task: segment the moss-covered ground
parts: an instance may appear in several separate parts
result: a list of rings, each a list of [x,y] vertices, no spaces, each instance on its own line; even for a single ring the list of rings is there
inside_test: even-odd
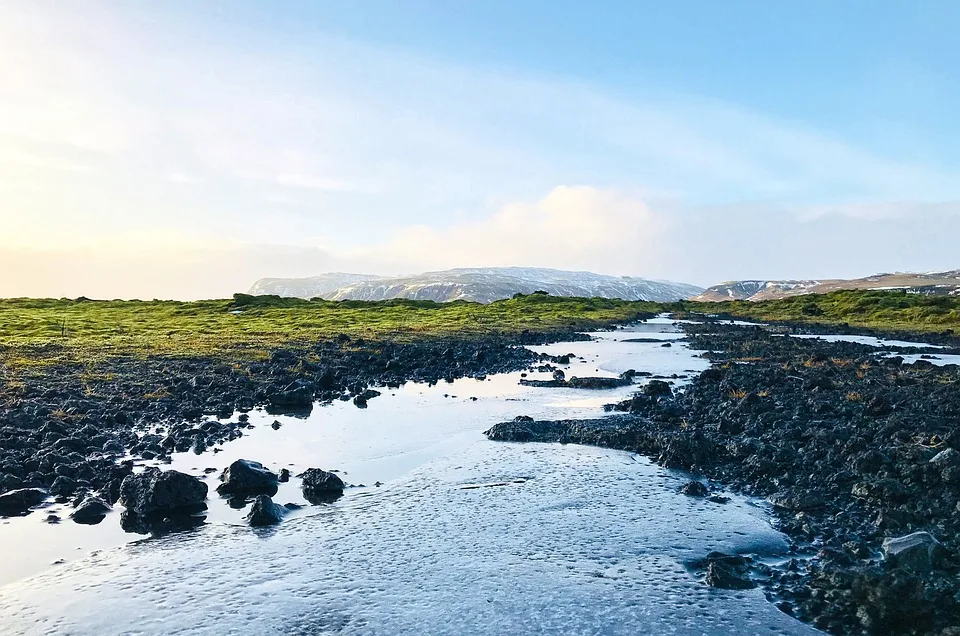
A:
[[[404,341],[443,336],[513,335],[525,332],[544,333],[601,328],[663,311],[721,314],[756,320],[848,325],[884,331],[942,332],[960,329],[960,297],[915,295],[896,291],[841,291],[823,295],[810,295],[763,302],[667,303],[555,297],[537,293],[487,304],[465,302],[437,303],[426,301],[396,300],[377,302],[308,300],[238,294],[232,299],[189,302],[171,301],[97,301],[85,299],[0,299],[0,361],[8,369],[31,365],[96,362],[110,357],[205,356],[228,358],[258,358],[277,348],[335,338],[342,334],[355,338]]]

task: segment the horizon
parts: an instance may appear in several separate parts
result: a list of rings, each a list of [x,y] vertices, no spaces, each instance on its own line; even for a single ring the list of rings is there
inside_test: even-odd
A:
[[[201,5],[176,0],[133,7],[94,0],[81,3],[12,2],[0,7],[0,32],[7,54],[0,59],[0,238],[0,297],[225,298],[263,278],[302,278],[329,272],[373,271],[387,276],[460,267],[539,267],[708,285],[739,280],[863,278],[881,272],[938,272],[956,269],[954,237],[960,234],[960,153],[953,118],[960,95],[952,37],[960,12],[952,2],[818,3],[773,7],[761,2],[691,3],[681,6],[524,2],[452,7],[428,2],[312,3]]]

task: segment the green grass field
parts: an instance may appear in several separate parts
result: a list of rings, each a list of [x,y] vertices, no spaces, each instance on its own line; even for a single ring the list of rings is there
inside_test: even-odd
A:
[[[775,301],[712,303],[652,303],[601,299],[561,298],[536,293],[488,304],[457,302],[440,304],[427,301],[392,300],[383,302],[306,300],[236,294],[234,299],[191,302],[165,301],[111,301],[31,299],[0,299],[0,359],[7,367],[68,362],[89,362],[116,356],[208,356],[256,358],[275,348],[333,338],[340,334],[376,340],[388,338],[400,340],[457,334],[515,334],[522,331],[547,332],[568,328],[591,329],[634,320],[643,315],[665,311],[726,314],[755,320],[847,324],[881,330],[902,330],[926,332],[960,329],[960,297],[909,295],[901,292],[843,291],[819,296],[799,296]]]
[[[86,361],[119,355],[216,356],[256,357],[278,347],[333,338],[340,334],[371,339],[407,339],[455,334],[542,332],[571,328],[594,328],[631,320],[662,308],[660,304],[614,300],[563,298],[534,294],[484,305],[465,302],[439,304],[427,301],[394,300],[381,302],[304,300],[238,295],[233,299],[190,302],[164,301],[111,301],[28,299],[0,299],[0,358],[9,365]]]
[[[758,302],[738,301],[719,303],[683,303],[689,311],[719,313],[762,321],[792,321],[825,324],[845,324],[884,331],[944,332],[950,330],[960,333],[960,297],[956,296],[907,294],[901,291],[838,291],[827,294],[798,296],[782,299]]]

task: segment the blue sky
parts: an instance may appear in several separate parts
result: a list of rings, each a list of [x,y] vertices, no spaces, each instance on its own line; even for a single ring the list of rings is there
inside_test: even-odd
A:
[[[0,11],[0,219],[10,231],[0,238],[0,265],[28,273],[0,283],[0,295],[221,296],[243,288],[259,276],[296,276],[335,270],[399,273],[463,265],[538,265],[711,283],[730,278],[860,276],[879,271],[957,268],[955,238],[960,228],[960,155],[957,124],[960,9],[948,2],[307,2],[162,2],[130,4],[81,2],[9,2]]]

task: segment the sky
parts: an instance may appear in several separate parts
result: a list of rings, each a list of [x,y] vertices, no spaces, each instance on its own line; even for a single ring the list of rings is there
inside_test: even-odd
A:
[[[960,5],[952,1],[632,1],[497,0],[452,2],[438,0],[151,2],[0,0],[0,296],[183,298],[226,297],[263,277],[309,276],[328,271],[399,274],[462,266],[541,266],[709,284],[741,278],[837,278],[892,271],[940,271],[960,267],[960,44]]]

